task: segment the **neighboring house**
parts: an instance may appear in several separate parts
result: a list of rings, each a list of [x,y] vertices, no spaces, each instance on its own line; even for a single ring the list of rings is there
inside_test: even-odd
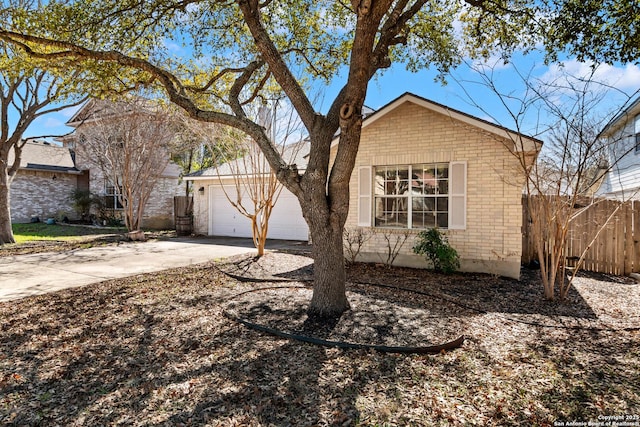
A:
[[[105,119],[101,112],[109,101],[92,99],[83,105],[71,118],[66,124],[75,130],[59,139],[65,148],[72,150],[75,154],[75,160],[76,168],[86,175],[88,184],[87,188],[93,193],[104,197],[106,205],[116,217],[121,215],[122,208],[117,199],[119,189],[103,176],[102,172],[97,165],[83,149],[83,138],[79,136],[80,130],[96,126],[96,119]],[[146,206],[142,222],[142,228],[162,229],[174,227],[173,198],[185,194],[185,184],[180,183],[180,168],[174,163],[170,162],[162,172],[154,187],[153,193]],[[107,118],[115,120],[126,120],[126,113],[121,116]]]
[[[350,184],[350,209],[346,227],[364,229],[373,233],[373,237],[363,246],[359,261],[382,262],[386,259],[387,243],[385,236],[411,233],[394,265],[427,267],[426,261],[412,252],[415,236],[421,230],[436,226],[447,233],[450,243],[460,254],[462,271],[485,272],[519,278],[522,247],[522,193],[525,177],[520,158],[531,164],[535,161],[542,142],[414,95],[406,93],[364,119],[360,146]],[[205,171],[199,175],[188,178],[194,180],[195,231],[200,234],[251,237],[249,222],[230,206],[219,186],[228,179],[214,171]],[[271,222],[277,231],[268,234],[270,238],[302,239],[308,232],[296,198],[285,189],[273,212]],[[340,140],[337,136],[332,146],[334,156]]]
[[[233,174],[241,173],[250,178],[256,174],[264,173],[265,168],[252,170],[252,163],[265,164],[264,159],[260,159],[256,162],[245,161],[239,159],[214,168],[209,168],[188,175],[183,179],[193,181],[194,195],[194,233],[208,235],[252,238],[251,224],[248,218],[241,214],[229,201],[225,192],[232,199],[236,198],[236,185]],[[303,217],[297,198],[285,188],[283,188],[271,214],[267,237],[273,239],[308,240],[308,227]],[[305,172],[307,161],[304,156],[308,153],[308,141],[302,141],[288,146],[283,152],[283,159],[288,160],[290,164],[296,164],[299,171]],[[244,190],[241,195],[247,207],[251,204]]]
[[[602,197],[624,200],[633,199],[640,199],[640,96],[631,105],[615,117],[605,128],[599,136],[607,141],[608,151],[608,165],[610,169],[606,172],[602,183],[596,195]]]
[[[23,148],[20,167],[10,187],[11,203],[11,219],[13,223],[29,222],[36,217],[43,221],[50,217],[54,217],[60,220],[65,217],[74,220],[77,216],[73,209],[71,194],[76,188],[88,186],[87,175],[77,169],[74,160],[73,152],[67,148],[44,141],[37,140],[27,140]],[[9,165],[13,162],[13,150],[9,158]]]

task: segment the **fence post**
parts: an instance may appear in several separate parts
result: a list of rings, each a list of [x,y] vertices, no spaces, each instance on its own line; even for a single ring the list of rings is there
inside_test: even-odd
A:
[[[634,249],[633,244],[633,234],[632,207],[632,203],[627,202],[623,208],[624,228],[624,239],[625,244],[624,259],[624,270],[623,274],[626,276],[633,272]]]

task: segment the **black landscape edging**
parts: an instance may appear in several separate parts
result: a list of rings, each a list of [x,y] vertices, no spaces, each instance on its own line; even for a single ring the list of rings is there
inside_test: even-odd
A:
[[[594,332],[623,332],[636,331],[640,330],[640,326],[636,327],[614,328],[605,328],[578,326],[552,325],[518,319],[502,314],[502,317],[506,320],[515,323],[525,324],[531,326],[546,328],[564,329],[571,330],[582,330]],[[476,308],[454,300],[441,295],[437,295],[422,291],[400,287],[369,282],[352,281],[352,283],[373,286],[388,289],[393,289],[439,299],[469,310],[482,314],[488,314],[489,312],[485,310]],[[279,282],[311,282],[311,279],[299,279],[277,278],[270,279],[262,278],[254,278],[237,275],[220,270],[226,275],[241,282],[254,282],[258,283]],[[261,290],[274,289],[279,287],[273,287],[249,291],[238,294],[236,297],[246,293]],[[282,288],[288,288],[284,285]],[[458,340],[463,337],[462,335]]]
[[[413,354],[437,354],[445,351],[449,351],[461,347],[464,341],[464,334],[456,339],[439,345],[415,347],[403,346],[390,346],[367,344],[362,344],[339,341],[331,341],[308,336],[289,333],[277,329],[254,323],[233,314],[228,310],[223,310],[223,314],[228,318],[252,329],[280,337],[327,347],[331,347],[343,349],[353,349],[360,350],[365,349],[388,353]],[[273,288],[263,288],[254,290],[254,293],[258,291]]]

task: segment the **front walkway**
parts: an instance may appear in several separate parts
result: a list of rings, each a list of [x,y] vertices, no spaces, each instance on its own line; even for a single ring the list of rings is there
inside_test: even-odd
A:
[[[140,243],[127,243],[116,245],[101,246],[85,249],[76,249],[71,251],[0,257],[0,302],[51,292],[66,288],[82,286],[110,279],[130,276],[200,263],[235,255],[255,251],[251,239],[221,238],[178,238]],[[298,242],[272,241],[267,243],[267,249],[284,249],[302,245]]]

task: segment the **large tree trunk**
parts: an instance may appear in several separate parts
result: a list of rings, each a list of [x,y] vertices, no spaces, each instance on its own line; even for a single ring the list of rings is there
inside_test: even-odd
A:
[[[313,294],[308,311],[309,316],[332,318],[339,317],[342,313],[350,308],[345,291],[346,274],[343,250],[341,220],[339,224],[332,225],[326,224],[311,224],[310,228],[312,243],[312,251],[314,262],[314,285]]]
[[[0,167],[0,193],[0,244],[14,243],[15,241],[12,230],[11,222],[10,201],[10,182],[6,172],[6,168]]]
[[[314,276],[313,295],[308,310],[309,317],[336,318],[350,308],[346,295],[346,274],[343,247],[343,228],[348,214],[350,173],[336,174],[336,163],[330,173],[329,166],[331,141],[334,133],[332,128],[320,123],[314,131],[310,132],[311,148],[305,173],[302,178],[297,196],[310,232],[314,265]],[[357,150],[357,145],[352,146]]]

